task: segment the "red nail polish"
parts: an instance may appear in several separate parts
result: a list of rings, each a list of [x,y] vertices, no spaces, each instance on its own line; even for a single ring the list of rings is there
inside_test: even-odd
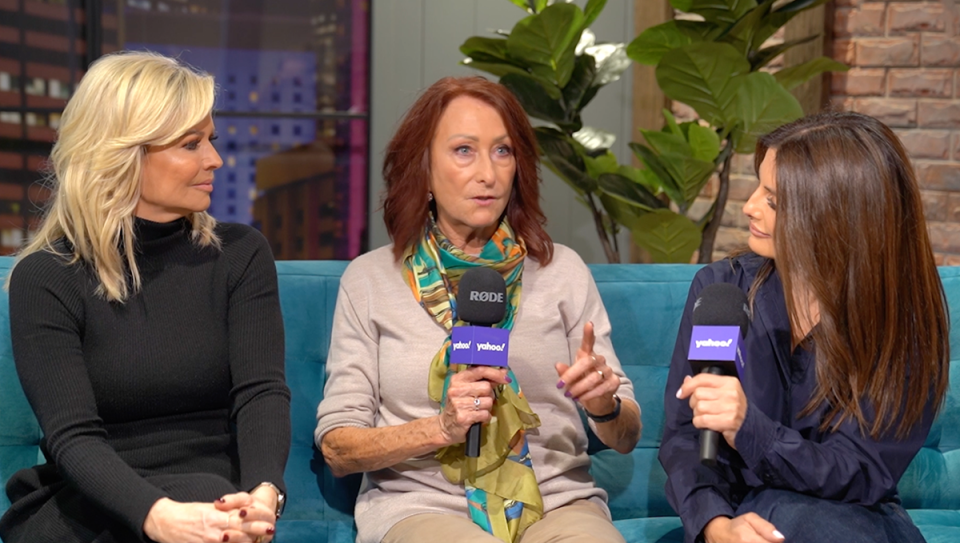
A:
[[[266,533],[269,535],[273,535],[275,532],[275,528],[271,527],[269,528],[267,528]]]
[[[241,509],[239,513],[239,515],[242,519],[243,518],[247,516],[247,512],[245,509]]]
[[[222,504],[226,502],[227,501],[223,498],[219,498],[217,501]]]
[[[228,534],[224,534],[222,540],[225,543],[229,541],[229,536]]]

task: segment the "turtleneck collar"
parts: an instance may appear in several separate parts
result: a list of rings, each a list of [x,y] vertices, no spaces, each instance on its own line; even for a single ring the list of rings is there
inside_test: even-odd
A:
[[[191,231],[190,221],[185,217],[170,222],[160,223],[136,217],[134,219],[134,229],[137,245],[145,249],[151,247],[162,245],[174,240],[182,238]]]

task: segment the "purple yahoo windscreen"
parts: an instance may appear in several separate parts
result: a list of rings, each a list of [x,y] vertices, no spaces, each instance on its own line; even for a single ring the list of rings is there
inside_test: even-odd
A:
[[[505,329],[474,326],[453,327],[451,340],[452,344],[450,363],[455,364],[461,364],[508,367],[509,331]]]

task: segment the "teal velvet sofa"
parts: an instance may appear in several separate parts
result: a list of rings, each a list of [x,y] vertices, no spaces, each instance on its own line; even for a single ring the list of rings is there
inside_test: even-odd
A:
[[[663,391],[680,315],[696,266],[658,265],[599,265],[590,266],[614,326],[613,343],[626,371],[634,383],[643,412],[644,429],[642,439],[632,454],[624,455],[592,446],[593,473],[598,483],[608,491],[614,520],[628,542],[682,542],[681,524],[664,497],[665,475],[656,459],[663,425]],[[287,469],[288,505],[277,531],[277,543],[354,542],[355,533],[351,517],[361,477],[333,478],[313,444],[316,407],[322,397],[331,323],[340,277],[346,262],[278,262],[280,290],[286,329],[287,379],[293,394],[292,406],[293,440]],[[960,366],[960,268],[940,268],[951,309],[952,379],[949,398],[925,445],[899,484],[904,504],[930,543],[960,542]],[[41,434],[17,381],[11,354],[6,294],[0,292],[0,480],[5,482],[15,470],[42,462],[37,445]],[[0,257],[0,276],[5,276],[12,260]],[[4,494],[0,498],[0,513],[10,506]]]

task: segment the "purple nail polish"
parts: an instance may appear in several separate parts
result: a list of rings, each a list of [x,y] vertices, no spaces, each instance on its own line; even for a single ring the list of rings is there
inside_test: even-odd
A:
[[[508,384],[513,382],[513,380],[508,376],[506,376],[506,380]]]
[[[564,393],[565,397],[570,398],[572,397],[571,393],[568,391],[567,391]]]
[[[225,534],[224,534],[222,538],[222,541],[226,543],[227,542],[229,541],[229,535]]]
[[[239,515],[242,519],[243,518],[247,516],[247,512],[245,509],[241,509],[239,513]]]
[[[578,397],[574,397],[573,400],[574,401],[578,403],[579,403],[579,399]]]
[[[558,389],[561,389],[565,387],[566,385],[564,381],[563,380],[559,380],[556,385]]]

